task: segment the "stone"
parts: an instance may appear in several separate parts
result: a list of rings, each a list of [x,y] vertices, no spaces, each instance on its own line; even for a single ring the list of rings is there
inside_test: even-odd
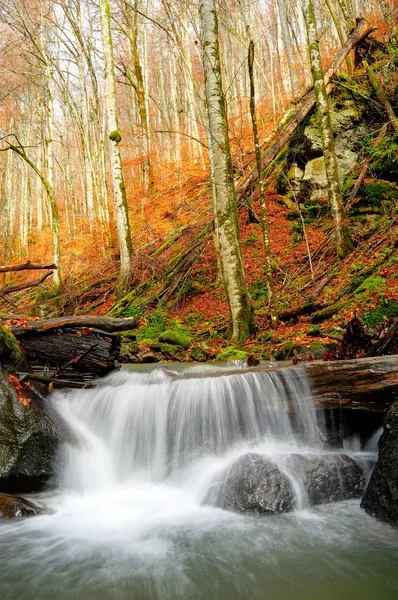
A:
[[[323,155],[310,161],[306,164],[303,181],[307,183],[312,191],[310,198],[311,201],[318,200],[321,198],[327,197],[327,180],[324,159]],[[344,149],[339,153],[336,152],[336,155],[339,167],[340,183],[342,187],[346,175],[356,163],[358,156],[356,153],[348,149]]]
[[[173,330],[167,330],[159,335],[159,341],[169,344],[180,346],[186,350],[191,346],[192,342],[190,337],[187,333],[183,331]]]
[[[199,362],[206,362],[208,359],[208,353],[203,347],[198,345],[199,346],[193,346],[190,351],[190,355],[193,360]]]
[[[33,503],[21,497],[2,493],[0,493],[0,519],[6,519],[37,515],[41,513],[41,509]]]
[[[155,363],[160,362],[161,358],[159,356],[152,352],[145,352],[138,355],[140,362],[145,363]]]
[[[277,514],[292,510],[294,506],[294,492],[290,481],[271,460],[264,456],[256,454],[246,454],[237,460],[229,469],[223,484],[217,488],[210,490],[208,498],[211,502],[222,508],[236,512],[264,514]]]
[[[293,455],[286,462],[292,470],[302,481],[309,505],[316,505],[356,498],[361,496],[365,488],[366,483],[363,468],[349,456],[342,454],[327,454],[322,456],[308,457],[301,455]]]
[[[383,429],[383,433],[379,441],[379,456],[376,465],[369,482],[362,500],[361,506],[370,514],[381,520],[392,524],[398,528],[398,403],[394,403],[390,408],[385,419]]]
[[[26,406],[19,401],[15,388],[8,382],[8,373],[0,367],[0,492],[29,492],[41,489],[54,473],[55,454],[59,439],[59,435],[50,419],[33,401],[31,406]]]

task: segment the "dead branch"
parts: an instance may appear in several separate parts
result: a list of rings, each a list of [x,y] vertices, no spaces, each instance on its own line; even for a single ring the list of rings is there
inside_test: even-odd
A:
[[[57,266],[54,264],[43,264],[29,261],[29,260],[23,263],[12,265],[4,265],[0,266],[0,273],[13,272],[29,270],[54,269],[57,269]]]
[[[50,276],[54,273],[51,271],[42,276],[40,279],[32,281],[22,284],[16,286],[12,286],[0,289],[0,294],[3,295],[12,293],[39,286],[42,283]]]

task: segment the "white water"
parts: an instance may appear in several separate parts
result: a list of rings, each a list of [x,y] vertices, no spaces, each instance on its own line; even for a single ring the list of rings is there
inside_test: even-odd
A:
[[[374,530],[375,537],[395,548],[395,538],[390,541],[385,527],[358,512],[358,503],[349,503],[337,522],[330,518],[339,511],[338,505],[309,510],[297,475],[286,469],[285,458],[293,453],[316,455],[323,452],[321,431],[303,369],[298,368],[258,373],[223,374],[205,369],[178,375],[159,368],[149,373],[125,371],[109,376],[98,389],[53,394],[51,402],[65,427],[68,440],[60,450],[58,492],[39,497],[49,514],[0,526],[0,557],[5,550],[8,559],[0,567],[0,598],[19,600],[26,598],[132,598],[136,600],[205,598],[216,599],[290,598],[284,581],[286,556],[291,555],[298,580],[304,576],[298,564],[307,553],[315,565],[326,548],[332,547],[333,561],[347,544],[353,561],[350,533],[342,524],[348,513],[356,537]],[[218,482],[232,462],[249,451],[269,455],[291,479],[295,487],[297,514],[260,519],[238,515],[204,504],[209,488]],[[261,560],[266,560],[269,569],[265,578],[275,595],[260,592]],[[324,589],[318,585],[319,596],[293,594],[295,598],[328,597]],[[370,453],[350,452],[358,460],[368,459]],[[213,572],[214,584],[219,591],[209,588],[208,574]],[[390,569],[390,554],[383,575]],[[367,583],[362,598],[372,589]],[[271,565],[281,562],[280,571]]]

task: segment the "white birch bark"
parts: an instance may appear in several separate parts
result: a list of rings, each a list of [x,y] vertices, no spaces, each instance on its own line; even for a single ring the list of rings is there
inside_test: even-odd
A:
[[[310,60],[321,133],[325,164],[325,169],[328,186],[329,201],[334,222],[337,254],[339,258],[344,258],[352,251],[352,242],[340,187],[339,170],[336,156],[334,138],[331,120],[328,96],[326,92],[317,29],[317,24],[312,0],[303,0],[305,17],[307,25]]]
[[[200,0],[200,11],[203,54],[203,64],[205,79],[206,104],[209,144],[209,156],[211,164],[212,190],[215,225],[216,247],[219,253],[223,280],[230,311],[230,337],[233,342],[244,343],[254,328],[254,323],[251,302],[246,283],[239,239],[237,207],[233,178],[232,165],[228,134],[228,128],[225,99],[222,85],[218,38],[218,22],[214,0]]]
[[[100,0],[101,27],[104,56],[104,74],[106,89],[106,98],[108,125],[110,144],[110,153],[115,209],[115,215],[117,227],[120,252],[120,268],[119,293],[122,294],[128,290],[131,276],[131,262],[133,251],[128,214],[126,194],[119,143],[122,140],[118,125],[115,73],[114,68],[113,45],[111,31],[111,21],[109,0]]]

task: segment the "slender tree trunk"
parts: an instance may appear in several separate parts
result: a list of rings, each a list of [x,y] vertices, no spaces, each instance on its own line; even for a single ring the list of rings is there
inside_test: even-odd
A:
[[[248,61],[250,84],[250,108],[252,123],[259,186],[261,209],[261,225],[262,229],[265,254],[265,271],[271,321],[271,325],[274,329],[279,327],[279,320],[276,307],[276,300],[273,279],[271,253],[265,191],[264,176],[262,165],[261,151],[257,123],[255,100],[254,67],[254,52],[255,48],[253,40],[250,40],[249,46]]]
[[[111,31],[111,21],[109,0],[100,0],[101,26],[104,55],[104,75],[106,86],[106,97],[109,135],[111,147],[111,162],[115,211],[120,251],[120,268],[119,293],[122,294],[128,291],[131,277],[131,262],[133,251],[128,214],[127,201],[119,143],[122,139],[118,124],[115,74],[114,69],[113,46]]]
[[[228,126],[225,100],[222,85],[218,37],[218,22],[214,0],[201,0],[199,5],[202,37],[203,57],[209,144],[209,155],[211,166],[212,186],[215,226],[216,246],[219,252],[224,286],[229,304],[230,316],[230,339],[235,342],[244,343],[254,328],[254,317],[245,277],[239,237],[237,206],[233,177],[232,162],[228,134]]]
[[[331,121],[329,102],[324,79],[315,14],[312,0],[304,0],[304,12],[307,24],[310,59],[317,107],[319,117],[328,187],[328,193],[334,225],[338,258],[344,258],[352,251],[352,241],[349,229],[347,216],[344,208],[343,199],[340,187],[339,172],[335,149],[334,139]]]
[[[290,84],[293,95],[298,91],[299,83],[297,73],[297,62],[294,58],[292,42],[287,16],[285,0],[276,0],[277,2],[281,32],[281,36],[286,56],[289,73]]]

